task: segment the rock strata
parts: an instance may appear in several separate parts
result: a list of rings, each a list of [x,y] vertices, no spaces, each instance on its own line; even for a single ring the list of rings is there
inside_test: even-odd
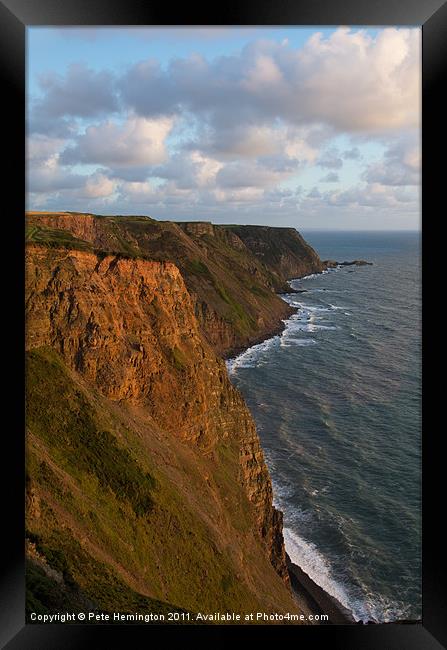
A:
[[[255,426],[243,399],[229,380],[224,361],[218,357],[204,335],[195,313],[196,305],[177,266],[171,262],[128,257],[110,253],[28,243],[26,255],[26,279],[27,349],[34,366],[38,363],[59,367],[46,350],[52,350],[67,368],[67,381],[79,387],[60,389],[59,396],[70,413],[60,421],[48,415],[57,405],[51,401],[50,386],[44,392],[48,408],[42,411],[38,396],[39,384],[28,387],[30,452],[28,528],[44,547],[63,553],[74,563],[71,572],[81,571],[70,551],[55,540],[67,530],[105,571],[114,570],[132,590],[187,607],[205,606],[196,591],[188,597],[186,587],[176,595],[173,569],[169,564],[174,553],[180,562],[193,562],[196,551],[181,543],[181,527],[203,530],[203,541],[229,564],[222,585],[241,584],[237,587],[216,587],[216,598],[234,599],[260,606],[264,597],[268,608],[296,608],[291,597],[282,530],[282,514],[273,507],[271,482]],[[81,422],[84,415],[79,405],[88,399],[96,413],[95,421],[112,417],[127,421],[125,439],[134,440],[128,450],[133,455],[141,444],[149,446],[152,466],[158,454],[166,459],[154,466],[159,488],[177,495],[157,501],[157,489],[151,516],[161,538],[165,533],[161,520],[178,521],[164,545],[172,547],[169,554],[156,556],[157,542],[141,541],[140,557],[158,567],[151,582],[144,579],[141,568],[134,577],[120,544],[109,548],[108,536],[99,542],[97,525],[88,524],[80,514],[95,484],[83,477],[90,465],[81,471],[76,465],[76,454],[69,467],[63,457],[70,449],[60,443],[68,416]],[[115,507],[107,491],[95,497],[103,528]],[[217,560],[208,561],[203,552],[204,594]],[[182,524],[175,504],[182,493],[190,523]],[[88,577],[79,576],[79,585],[84,584],[84,597],[90,597]],[[49,483],[39,467],[59,477]],[[137,537],[143,535],[141,524],[135,521]],[[49,376],[46,369],[41,376],[42,387]],[[176,457],[189,459],[177,467]],[[74,495],[66,504],[66,489]],[[165,574],[166,586],[156,584]],[[138,462],[147,463],[145,456],[136,456]]]

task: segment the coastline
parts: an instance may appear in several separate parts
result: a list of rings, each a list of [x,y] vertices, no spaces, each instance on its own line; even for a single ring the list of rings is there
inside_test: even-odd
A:
[[[288,307],[289,313],[284,316],[280,323],[276,326],[265,330],[262,335],[259,336],[252,339],[248,344],[229,349],[222,356],[225,362],[234,359],[245,352],[252,347],[283,333],[282,332],[286,329],[286,325],[285,321],[291,316],[299,311],[299,307],[293,306],[283,299],[283,296],[287,294],[299,294],[306,293],[307,289],[295,289],[289,284],[295,280],[302,280],[312,276],[327,273],[328,269],[323,267],[323,270],[309,274],[302,275],[287,279],[286,283],[289,287],[288,291],[284,291],[276,294]]]
[[[276,326],[264,331],[262,335],[251,340],[248,345],[241,346],[227,350],[222,356],[224,361],[228,361],[236,358],[252,347],[270,339],[278,335],[282,334],[286,327],[286,323],[284,321],[288,319],[292,315],[298,312],[299,308],[295,307],[289,305],[289,313],[284,315],[286,316],[281,321],[281,323]],[[276,294],[280,297],[284,294]]]
[[[312,579],[300,566],[291,560],[286,548],[286,561],[291,587],[295,601],[305,616],[327,615],[328,620],[309,620],[308,625],[369,625],[383,623],[372,618],[367,620],[357,620],[351,611]],[[361,260],[352,262],[336,263],[320,272],[293,278],[286,280],[289,284],[295,280],[301,280],[306,278],[324,274],[330,271],[353,265],[357,266],[372,265],[372,263]],[[276,335],[281,334],[288,325],[283,320],[283,326],[272,332],[266,332],[264,338],[259,339],[254,345],[267,341]],[[397,618],[396,620],[382,622],[386,624],[420,624],[422,620],[416,619]],[[295,289],[290,286],[290,291],[276,294],[283,299],[285,293],[295,294],[306,293],[306,289]],[[251,348],[251,346],[242,349],[229,357],[233,360]],[[297,313],[301,307],[293,307],[291,313]]]
[[[325,625],[329,624],[342,625],[347,625],[358,624],[351,612],[312,580],[298,565],[292,562],[286,551],[287,565],[292,589],[296,602],[306,616],[324,614],[328,616],[328,621],[320,621],[310,624],[320,624]]]
[[[291,587],[295,601],[305,615],[319,616],[323,614],[329,616],[327,621],[308,622],[312,625],[347,625],[358,624],[350,611],[309,577],[300,566],[293,563],[286,549],[286,558]],[[225,361],[233,360],[252,347],[282,333],[287,326],[284,319],[279,326],[265,332],[263,336],[252,341],[250,345],[231,350],[223,357]],[[290,311],[288,317],[299,311],[299,307],[293,307],[289,305]],[[309,276],[305,275],[287,280],[288,285],[294,280],[302,279]],[[302,293],[306,290],[297,290],[290,287],[290,293]],[[283,294],[277,294],[281,299]],[[322,274],[326,269],[317,274]]]

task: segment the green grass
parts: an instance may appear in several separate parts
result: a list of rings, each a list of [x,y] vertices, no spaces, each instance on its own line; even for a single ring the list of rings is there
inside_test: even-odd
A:
[[[203,515],[189,501],[176,483],[166,477],[163,461],[157,458],[156,470],[141,437],[106,409],[106,400],[92,393],[87,394],[54,351],[42,347],[27,354],[27,428],[32,435],[27,450],[27,491],[34,490],[39,494],[39,516],[28,513],[27,528],[48,564],[63,574],[67,585],[77,585],[86,598],[94,599],[102,609],[128,608],[143,612],[146,603],[134,588],[136,583],[144,585],[155,598],[195,611],[220,607],[249,611],[258,605],[255,595],[243,580],[237,579],[231,549],[223,550]],[[252,523],[248,501],[242,498],[237,474],[239,445],[235,441],[223,449],[212,470],[219,490],[231,503],[232,520],[236,530],[248,532]],[[187,494],[201,494],[204,467],[199,462],[181,468],[187,476]],[[90,543],[125,570],[124,576],[115,572],[108,560],[98,561]],[[214,503],[206,505],[207,496],[198,509],[213,507]],[[207,515],[213,517],[212,509]]]
[[[69,466],[75,465],[79,471],[94,475],[102,488],[109,489],[121,500],[128,501],[137,516],[145,516],[150,512],[153,504],[152,494],[155,487],[155,479],[148,473],[143,471],[127,450],[119,445],[115,436],[108,431],[98,427],[93,410],[82,392],[74,388],[55,352],[47,351],[32,351],[27,354],[27,404],[26,415],[28,426],[52,447],[63,448],[62,463]]]
[[[192,259],[187,262],[186,266],[186,270],[191,273],[210,279],[212,278],[212,276],[207,265],[200,260],[196,259]]]
[[[242,305],[233,298],[222,284],[216,282],[215,287],[217,292],[221,298],[230,307],[230,311],[229,315],[230,321],[239,332],[243,334],[248,334],[252,329],[256,327],[256,322],[246,310],[242,306]]]
[[[73,236],[72,234],[67,231],[58,229],[53,229],[43,226],[27,225],[25,231],[25,238],[27,242],[40,244],[50,248],[68,248],[70,249],[92,251],[93,250],[91,244]]]
[[[174,347],[170,352],[170,358],[172,363],[177,370],[181,371],[185,368],[187,364],[187,360],[185,355],[178,347]]]
[[[252,285],[250,289],[252,293],[263,298],[267,297],[269,296],[269,292],[265,290],[258,286]]]
[[[55,554],[64,557],[64,571],[62,583],[51,577],[36,562],[28,560],[26,564],[26,612],[28,618],[32,611],[40,614],[62,611],[93,611],[113,614],[114,610],[123,613],[164,614],[166,618],[169,612],[189,613],[186,609],[177,607],[168,603],[142,595],[128,587],[112,570],[97,561],[84,551],[77,541],[63,533],[53,536],[52,542],[58,549],[53,549],[35,542],[36,536],[32,536],[40,556],[44,558],[48,566],[59,572],[59,563],[54,561]],[[77,572],[80,565],[93,579],[94,588]]]

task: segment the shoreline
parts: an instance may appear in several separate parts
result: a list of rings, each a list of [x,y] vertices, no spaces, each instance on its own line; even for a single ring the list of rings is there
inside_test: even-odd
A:
[[[308,621],[312,625],[351,625],[359,624],[350,611],[315,582],[305,573],[301,567],[292,561],[286,549],[286,559],[291,588],[295,601],[305,615],[328,615],[328,621]],[[263,333],[263,336],[256,339],[247,346],[242,346],[227,352],[223,357],[225,361],[236,358],[252,347],[281,334],[286,328],[285,320],[293,314],[299,312],[299,307],[293,307],[289,305],[290,312],[279,326]],[[307,275],[286,280],[290,288],[290,293],[304,293],[306,290],[296,290],[290,286],[290,282],[308,277],[310,276]],[[282,299],[282,294],[276,294]],[[321,275],[323,271],[315,274]]]
[[[261,336],[252,339],[248,344],[229,349],[224,353],[222,355],[223,360],[226,361],[234,359],[252,347],[270,339],[278,335],[282,334],[286,327],[285,321],[291,316],[299,311],[299,307],[294,307],[282,298],[283,295],[292,294],[297,294],[306,293],[307,289],[294,289],[290,284],[292,281],[305,279],[314,275],[320,275],[328,271],[328,267],[324,267],[321,271],[316,271],[312,273],[287,279],[288,291],[282,291],[276,294],[289,307],[289,313],[285,315],[284,319],[281,319],[281,324],[266,330],[264,332]]]
[[[361,623],[356,621],[351,612],[332,596],[311,579],[298,565],[292,562],[286,550],[287,565],[292,591],[298,605],[306,616],[313,615],[320,615],[324,614],[328,616],[328,621],[309,622],[311,624],[328,625],[355,625]]]
[[[293,307],[289,305],[290,313],[285,315],[285,316],[277,326],[265,331],[262,336],[256,337],[247,345],[237,347],[229,350],[224,353],[221,358],[225,361],[228,361],[236,358],[252,347],[268,340],[282,333],[286,327],[285,320],[298,311],[299,307]],[[283,294],[276,294],[280,297]]]
[[[329,620],[308,620],[307,625],[338,625],[411,624],[416,625],[422,622],[418,619],[397,619],[392,621],[356,620],[351,610],[347,608],[334,597],[317,584],[302,568],[291,560],[286,548],[286,561],[292,594],[297,605],[305,616],[327,615]],[[234,359],[252,347],[283,332],[287,325],[283,320],[281,326],[272,331],[265,332],[264,337],[258,339],[250,345],[242,347],[224,358],[225,360]],[[320,275],[329,270],[334,270],[352,265],[356,266],[373,265],[362,260],[353,262],[335,263],[322,271],[287,280],[288,285],[295,280],[302,280],[308,277]],[[283,297],[284,293],[296,294],[306,293],[306,289],[294,289],[290,286],[290,291],[276,294],[286,302]],[[289,305],[291,310],[290,315],[299,311],[300,307],[293,307]]]

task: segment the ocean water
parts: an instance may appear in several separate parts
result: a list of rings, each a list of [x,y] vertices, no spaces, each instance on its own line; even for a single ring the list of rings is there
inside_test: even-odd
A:
[[[350,260],[361,258],[373,262],[373,266],[346,267],[291,282],[292,287],[306,292],[282,297],[300,310],[287,321],[283,334],[255,346],[227,363],[233,383],[241,390],[256,421],[274,487],[275,503],[283,512],[286,548],[290,556],[313,580],[350,609],[357,620],[386,621],[421,618],[421,294],[420,240],[418,233],[302,233],[323,259]]]

